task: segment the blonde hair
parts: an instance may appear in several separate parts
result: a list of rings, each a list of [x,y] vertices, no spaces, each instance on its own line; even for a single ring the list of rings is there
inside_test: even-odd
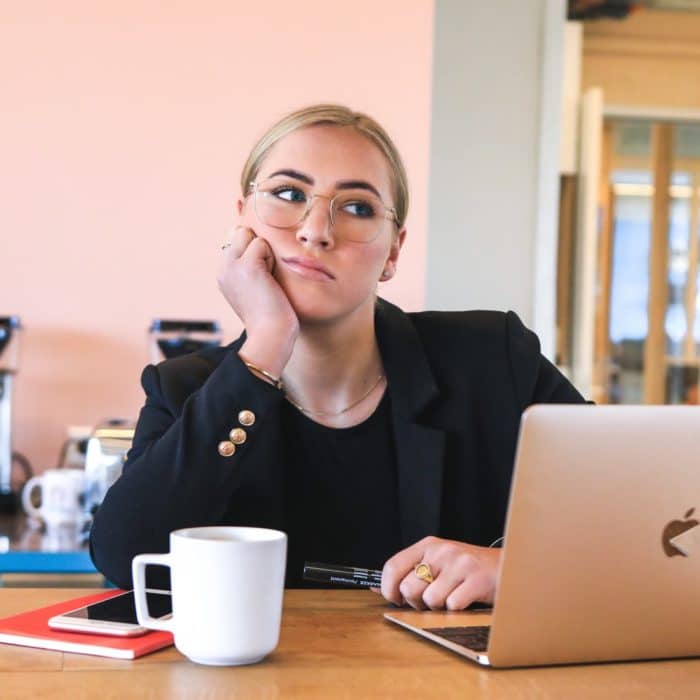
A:
[[[408,184],[405,168],[398,150],[385,130],[371,117],[363,113],[353,111],[343,105],[333,104],[316,104],[295,111],[285,116],[267,130],[251,151],[241,173],[241,187],[244,195],[249,191],[250,183],[254,181],[270,149],[282,138],[298,129],[320,125],[328,125],[353,128],[366,137],[379,148],[389,163],[393,189],[397,225],[399,229],[405,224],[408,208]]]

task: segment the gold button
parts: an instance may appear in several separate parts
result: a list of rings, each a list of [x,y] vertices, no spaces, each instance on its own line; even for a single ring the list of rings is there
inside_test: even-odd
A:
[[[241,445],[246,441],[247,437],[246,431],[241,428],[235,428],[230,431],[229,436],[230,441],[235,445]]]
[[[246,426],[251,426],[255,423],[256,417],[252,411],[248,410],[241,410],[238,415],[238,419],[241,425]]]
[[[221,456],[226,457],[230,457],[235,453],[236,447],[232,442],[227,441],[223,441],[218,444],[218,451]]]

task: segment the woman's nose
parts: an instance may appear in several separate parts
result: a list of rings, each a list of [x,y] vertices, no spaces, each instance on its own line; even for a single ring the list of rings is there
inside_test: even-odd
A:
[[[332,227],[330,216],[329,200],[325,198],[315,197],[312,201],[305,217],[299,226],[297,233],[297,240],[303,243],[317,245],[327,248],[333,244]]]

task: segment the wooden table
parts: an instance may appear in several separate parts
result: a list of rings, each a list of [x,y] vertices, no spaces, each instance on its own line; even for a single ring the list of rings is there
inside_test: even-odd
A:
[[[286,591],[280,646],[263,663],[244,667],[206,667],[190,662],[172,647],[132,661],[125,661],[0,644],[0,697],[4,700],[44,698],[96,698],[100,700],[132,698],[177,699],[183,698],[306,699],[364,698],[505,698],[515,700],[522,698],[700,698],[700,660],[687,660],[505,670],[484,669],[455,654],[382,620],[386,608],[381,598],[370,591]],[[7,589],[0,589],[0,617],[85,594],[85,589]],[[487,614],[463,613],[472,623],[483,624]]]

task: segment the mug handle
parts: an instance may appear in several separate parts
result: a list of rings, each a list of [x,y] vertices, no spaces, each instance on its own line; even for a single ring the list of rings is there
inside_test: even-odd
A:
[[[23,487],[21,499],[22,499],[22,505],[26,513],[31,517],[38,519],[42,517],[40,509],[34,506],[31,501],[31,493],[37,485],[41,486],[42,478],[41,474],[30,478]]]
[[[171,554],[143,554],[134,556],[132,563],[133,592],[138,622],[144,627],[151,629],[167,631],[174,634],[174,618],[165,620],[152,617],[149,613],[146,597],[146,590],[145,573],[147,565],[157,565],[170,567]]]

